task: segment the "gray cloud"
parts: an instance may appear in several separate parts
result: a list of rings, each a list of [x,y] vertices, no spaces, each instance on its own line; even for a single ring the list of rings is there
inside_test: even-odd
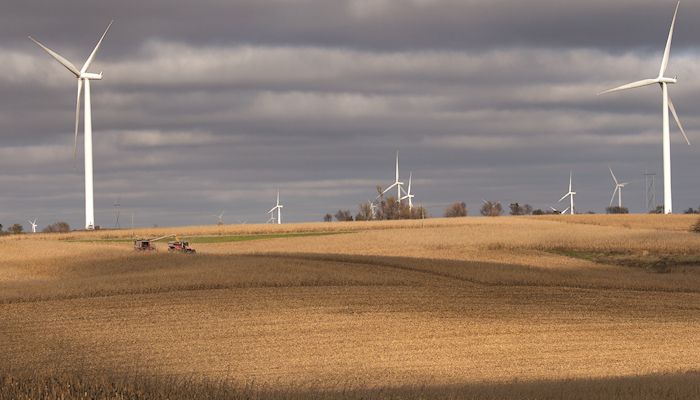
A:
[[[120,199],[125,213],[134,209],[142,226],[216,222],[212,215],[224,208],[234,220],[264,221],[279,186],[288,221],[317,220],[326,212],[352,207],[374,195],[374,186],[391,181],[394,150],[401,150],[403,174],[414,172],[416,197],[438,215],[447,203],[463,199],[475,210],[482,198],[526,202],[545,209],[560,197],[574,168],[580,209],[602,211],[609,201],[608,164],[633,183],[626,194],[634,211],[642,209],[640,174],[646,168],[661,173],[660,98],[657,88],[597,97],[598,90],[656,74],[674,2],[560,2],[537,0],[524,5],[513,1],[361,0],[333,2],[313,0],[166,2],[118,2],[113,4],[77,1],[58,4],[29,1],[8,5],[0,17],[0,56],[6,71],[0,78],[0,221],[6,224],[37,215],[43,224],[62,218],[79,227],[82,217],[82,161],[72,162],[75,81],[66,71],[25,38],[30,33],[80,65],[109,19],[117,20],[91,69],[105,73],[105,80],[93,84],[96,196],[99,224],[111,225],[114,200]],[[700,90],[698,55],[693,39],[698,8],[686,2],[681,7],[670,70],[680,78],[672,93],[691,140],[698,137],[700,107],[693,99]],[[676,209],[698,205],[697,154],[673,132],[674,192]]]

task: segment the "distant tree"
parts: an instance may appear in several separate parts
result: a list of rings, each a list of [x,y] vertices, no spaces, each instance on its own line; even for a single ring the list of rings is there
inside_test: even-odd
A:
[[[364,202],[359,205],[359,210],[355,218],[356,221],[368,221],[374,219],[371,203],[369,202]]]
[[[400,219],[401,215],[401,209],[400,202],[396,198],[392,197],[388,197],[386,200],[381,203],[383,211],[382,210],[383,219],[390,220],[395,220]]]
[[[338,210],[335,215],[335,218],[339,221],[343,222],[344,221],[353,221],[353,217],[351,212],[349,211],[351,210]]]
[[[684,211],[684,214],[698,214],[700,211],[700,209],[696,210],[691,207],[691,208],[688,209]]]
[[[500,202],[485,201],[480,210],[481,215],[485,216],[489,216],[493,217],[502,215],[503,211],[502,207]]]
[[[48,233],[63,233],[68,232],[70,231],[70,227],[68,223],[64,222],[60,221],[62,222],[57,222],[49,225],[43,229],[43,232]]]
[[[326,213],[328,214],[325,214],[323,219],[325,223],[326,222],[332,222],[333,218],[333,217],[330,213]]]
[[[3,229],[3,225],[1,224],[0,224],[0,231],[1,233]]]
[[[411,218],[414,219],[424,219],[429,218],[429,215],[426,208],[422,206],[414,206],[411,211]]]
[[[445,211],[444,216],[448,218],[460,217],[464,217],[468,215],[468,211],[465,202],[456,202],[447,207]]]
[[[649,214],[662,214],[664,213],[664,209],[662,205],[658,205],[654,210],[649,211]]]
[[[510,207],[510,215],[528,215],[532,214],[533,210],[531,205],[527,204],[521,206],[520,204],[516,202],[517,203],[511,203],[509,207]]]
[[[8,229],[14,234],[19,234],[23,232],[23,227],[21,224],[15,223]]]
[[[627,214],[630,212],[629,211],[626,207],[612,206],[606,208],[606,212],[609,214]]]
[[[532,215],[543,215],[546,213],[542,210],[540,209],[536,209],[532,211]]]

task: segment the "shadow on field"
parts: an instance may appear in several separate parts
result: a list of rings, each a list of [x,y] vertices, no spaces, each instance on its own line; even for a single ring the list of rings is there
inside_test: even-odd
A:
[[[154,294],[206,290],[222,290],[242,288],[352,286],[396,286],[463,285],[489,287],[532,287],[578,289],[648,291],[679,293],[700,293],[700,274],[671,273],[657,274],[647,270],[604,265],[592,268],[546,268],[504,263],[401,257],[311,253],[211,254],[184,255],[175,254],[131,254],[95,260],[73,259],[54,269],[51,277],[0,283],[0,304],[104,297],[120,295]]]
[[[197,400],[202,399],[340,399],[344,400],[377,399],[494,399],[633,399],[637,400],[656,399],[700,399],[700,371],[682,373],[591,379],[545,380],[525,382],[459,384],[453,385],[421,385],[397,387],[359,388],[357,384],[344,389],[340,384],[336,389],[322,390],[305,387],[279,388],[269,385],[250,384],[237,386],[223,381],[218,382],[184,378],[134,377],[125,378],[102,375],[97,376],[65,373],[50,377],[0,375],[0,398],[65,399],[168,399],[172,400],[183,399]]]
[[[519,264],[406,257],[307,253],[266,253],[242,256],[246,257],[258,257],[291,260],[320,261],[331,263],[353,264],[398,270],[429,275],[455,281],[484,286],[503,287],[543,287],[609,290],[655,291],[681,293],[700,293],[700,274],[656,274],[649,271],[632,269],[609,265],[602,265],[598,268],[541,268]]]

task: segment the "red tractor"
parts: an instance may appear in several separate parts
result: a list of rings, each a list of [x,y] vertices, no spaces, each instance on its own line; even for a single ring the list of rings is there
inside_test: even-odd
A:
[[[190,254],[195,254],[196,250],[189,247],[189,242],[177,240],[175,241],[168,242],[168,251],[171,252],[176,252]]]

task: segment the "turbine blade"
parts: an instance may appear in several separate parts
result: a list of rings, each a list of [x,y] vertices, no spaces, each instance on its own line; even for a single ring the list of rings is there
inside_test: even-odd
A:
[[[277,207],[276,206],[274,207],[269,211],[268,212],[268,213],[272,213]]]
[[[681,132],[688,145],[691,145],[678,116],[675,108],[672,101],[671,100],[670,96],[668,96],[668,102],[669,108]]]
[[[666,72],[669,62],[671,46],[674,29],[675,22],[680,2],[679,0],[675,9],[674,14],[670,28],[668,37],[664,52],[662,61],[659,73],[659,77],[663,77]]]
[[[53,51],[38,41],[33,38],[34,37],[29,36],[30,41],[31,40],[43,49],[56,60],[60,63],[77,77],[80,77],[80,72],[75,65],[65,58],[59,54]]]
[[[73,156],[74,162],[77,158],[78,133],[79,125],[80,110],[81,100],[81,95],[83,82],[80,78],[78,80],[77,98],[76,105],[75,130],[74,139],[74,147]]]
[[[110,28],[114,21],[110,21],[110,22],[108,26],[99,40],[96,46],[93,51],[88,58],[80,71],[80,73],[85,73],[94,59],[95,56],[103,40]]]
[[[570,207],[567,207],[567,208],[560,212],[560,214],[565,214],[568,210],[569,212]]]
[[[410,172],[409,177],[408,190],[407,192],[410,196],[411,192],[412,176],[412,172]]]
[[[570,195],[570,193],[565,194],[562,198],[560,198],[558,202],[561,202],[562,201]]]
[[[573,192],[572,191],[572,171],[570,171],[570,176],[569,189],[569,193]]]
[[[616,194],[619,189],[619,186],[616,186],[612,194],[611,200],[610,202],[610,206],[612,206],[614,199]]]
[[[642,80],[623,85],[612,89],[609,89],[597,94],[600,95],[610,93],[618,91],[630,89],[637,88],[653,84],[658,83],[658,79],[646,79]]]
[[[611,168],[609,167],[610,172],[614,181],[616,185],[619,185],[619,183],[614,174]]]
[[[390,186],[385,189],[382,193],[383,194],[385,193],[394,187],[399,183],[397,182],[394,183]]]

